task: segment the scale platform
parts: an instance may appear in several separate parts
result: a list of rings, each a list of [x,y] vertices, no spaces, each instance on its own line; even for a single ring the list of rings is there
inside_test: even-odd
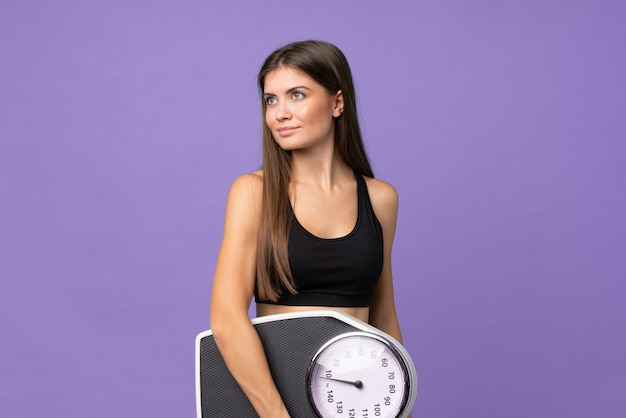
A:
[[[329,341],[343,334],[359,331],[375,334],[389,340],[404,359],[408,367],[409,389],[406,406],[398,417],[406,417],[410,412],[415,400],[417,389],[417,380],[414,365],[407,351],[392,337],[368,324],[340,311],[328,310],[318,310],[266,316],[252,319],[252,323],[258,333],[265,351],[271,372],[277,387],[292,418],[320,418],[310,401],[307,386],[307,375],[312,360],[321,348]],[[244,418],[257,416],[251,404],[227,368],[214,341],[211,329],[196,335],[196,390],[197,418]]]

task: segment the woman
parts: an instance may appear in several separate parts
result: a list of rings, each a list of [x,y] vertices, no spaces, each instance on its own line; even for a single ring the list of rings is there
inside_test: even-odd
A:
[[[227,202],[224,234],[215,272],[211,305],[211,326],[216,343],[229,369],[260,416],[273,418],[290,416],[272,379],[260,340],[248,317],[248,308],[254,296],[258,316],[314,309],[338,309],[378,328],[402,341],[394,304],[391,265],[391,248],[396,226],[398,199],[395,189],[390,185],[374,178],[362,141],[357,115],[355,94],[349,65],[343,53],[334,45],[318,41],[305,41],[287,45],[271,54],[264,63],[258,77],[265,123],[263,127],[263,166],[261,170],[241,176],[233,183]]]

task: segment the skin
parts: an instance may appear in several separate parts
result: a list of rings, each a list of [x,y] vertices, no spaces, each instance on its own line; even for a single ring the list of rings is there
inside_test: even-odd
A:
[[[358,210],[356,181],[352,169],[344,163],[335,151],[333,134],[335,120],[343,111],[344,102],[341,91],[331,94],[303,72],[289,67],[281,67],[266,75],[264,96],[267,106],[265,121],[279,145],[292,153],[292,175],[290,198],[296,219],[312,234],[322,238],[335,238],[347,235],[355,226]],[[263,171],[259,171],[238,177],[233,184],[228,197],[223,238],[216,266],[211,301],[211,325],[216,343],[229,369],[242,388],[260,417],[289,417],[288,413],[272,379],[260,340],[248,317],[248,309],[253,297],[256,277],[256,242],[260,217]],[[394,188],[386,182],[377,179],[365,178],[374,211],[383,228],[384,246],[384,264],[381,276],[374,290],[370,307],[346,308],[332,308],[345,312],[378,328],[402,341],[394,303],[391,264],[391,251],[397,220],[398,197]],[[256,306],[258,316],[316,309],[329,309],[322,306],[299,307],[261,304]]]

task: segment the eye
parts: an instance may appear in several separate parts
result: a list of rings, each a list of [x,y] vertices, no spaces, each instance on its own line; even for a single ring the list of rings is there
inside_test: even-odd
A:
[[[299,91],[294,91],[292,97],[293,99],[297,100],[301,99],[305,97],[303,93]]]
[[[276,103],[276,98],[271,96],[269,96],[265,98],[265,101],[266,105],[272,105]]]

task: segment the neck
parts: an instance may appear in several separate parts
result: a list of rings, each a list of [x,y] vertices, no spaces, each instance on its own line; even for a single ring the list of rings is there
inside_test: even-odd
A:
[[[292,184],[304,184],[315,187],[319,189],[330,189],[338,183],[344,180],[353,178],[352,170],[342,159],[336,151],[333,144],[322,149],[316,149],[296,150],[292,151],[291,160],[291,180]]]

